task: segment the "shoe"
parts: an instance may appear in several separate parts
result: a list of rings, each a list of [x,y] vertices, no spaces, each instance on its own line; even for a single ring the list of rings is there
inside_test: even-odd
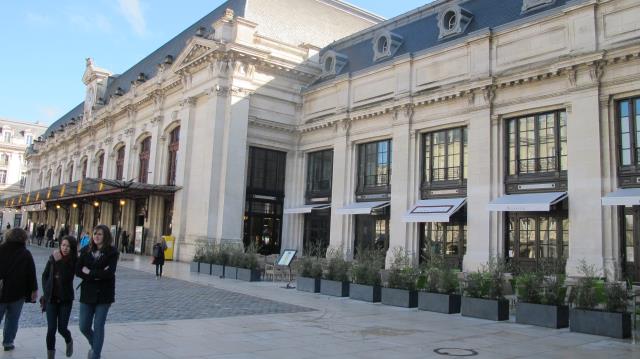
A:
[[[69,341],[71,342],[66,343],[66,355],[67,357],[71,357],[73,354],[73,341]]]
[[[91,348],[88,352],[87,359],[93,359],[93,352]]]
[[[55,357],[55,350],[48,350],[47,353],[47,359],[54,359]]]
[[[4,347],[4,351],[11,351],[15,349],[15,346],[13,344],[9,344],[7,345],[3,345]]]

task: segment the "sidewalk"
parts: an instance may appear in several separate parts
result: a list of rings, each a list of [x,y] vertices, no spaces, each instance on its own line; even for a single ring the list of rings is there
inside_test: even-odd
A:
[[[359,302],[344,298],[336,298],[284,289],[285,283],[262,282],[249,283],[190,273],[188,263],[166,262],[164,269],[165,276],[222,289],[314,309],[314,311],[298,313],[238,316],[222,318],[108,324],[103,358],[275,358],[445,358],[435,352],[458,354],[471,353],[463,350],[470,349],[477,353],[474,358],[606,358],[640,358],[640,346],[629,340],[624,341],[595,336],[571,333],[567,329],[555,330],[504,322],[499,323],[453,315],[447,315]],[[28,328],[19,330],[15,352],[3,354],[2,358],[45,358],[44,328]],[[150,273],[154,272],[150,257],[134,256],[133,261],[120,261],[120,266]],[[84,358],[88,349],[86,342],[74,326],[72,330],[76,346],[76,358]],[[58,358],[63,357],[60,344]]]

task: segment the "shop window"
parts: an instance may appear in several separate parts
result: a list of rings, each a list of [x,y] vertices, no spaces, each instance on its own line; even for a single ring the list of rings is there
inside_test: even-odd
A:
[[[387,251],[389,247],[389,225],[390,213],[389,206],[375,211],[370,215],[355,215],[355,229],[354,256],[361,250],[366,249],[375,249],[383,251]]]
[[[358,182],[357,195],[372,193],[390,193],[391,167],[391,140],[383,140],[359,145],[358,150]]]
[[[462,259],[466,252],[467,226],[466,219],[444,223],[435,222],[431,223],[425,223],[421,225],[420,252],[420,262],[428,262],[435,257],[441,257],[453,268],[462,268]]]
[[[309,153],[307,159],[307,185],[306,194],[307,200],[319,197],[325,197],[329,203],[331,194],[332,184],[333,156],[333,150],[325,150],[323,151]]]

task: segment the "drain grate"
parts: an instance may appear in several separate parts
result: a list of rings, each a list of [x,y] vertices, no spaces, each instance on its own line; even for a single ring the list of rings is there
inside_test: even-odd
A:
[[[454,348],[439,348],[434,350],[435,353],[441,355],[446,356],[463,357],[467,357],[474,356],[478,355],[478,352],[472,349]]]

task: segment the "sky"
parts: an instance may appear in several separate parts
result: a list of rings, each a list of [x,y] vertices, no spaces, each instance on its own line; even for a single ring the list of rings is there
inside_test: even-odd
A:
[[[122,73],[186,28],[224,2],[223,0],[53,0],[2,0],[0,4],[0,118],[45,124],[50,124],[83,101],[85,88],[82,82],[86,57],[92,57],[96,66],[107,69],[115,74]],[[349,0],[350,3],[389,19],[423,5],[433,0]]]

